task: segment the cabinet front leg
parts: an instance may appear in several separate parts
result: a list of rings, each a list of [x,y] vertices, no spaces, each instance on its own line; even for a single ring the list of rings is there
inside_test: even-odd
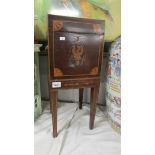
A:
[[[96,105],[98,97],[99,87],[93,87],[95,88],[91,88],[91,94],[90,109],[90,115],[89,128],[92,129],[94,128],[94,123],[96,111]]]
[[[50,99],[51,103],[50,102],[51,105],[52,117],[53,131],[53,137],[57,137],[57,90],[51,90],[51,101]]]
[[[51,87],[50,89],[50,83],[48,83],[48,90],[49,94],[50,106],[50,113],[52,113],[52,104],[50,103],[52,103],[51,90],[50,91]]]

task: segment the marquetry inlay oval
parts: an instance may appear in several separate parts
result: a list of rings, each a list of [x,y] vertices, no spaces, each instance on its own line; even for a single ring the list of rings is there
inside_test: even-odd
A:
[[[94,67],[91,71],[90,74],[93,75],[97,75],[98,73],[98,67]]]
[[[59,20],[53,20],[53,30],[55,31],[59,31],[63,26],[63,22]]]
[[[81,40],[80,36],[74,36],[74,38],[75,40],[73,45],[71,46],[70,51],[70,55],[69,60],[70,58],[70,64],[74,66],[78,66],[82,65],[84,60],[85,54],[84,47]]]
[[[99,33],[101,32],[101,25],[99,24],[93,24],[94,32]]]
[[[56,77],[63,76],[63,71],[62,73],[61,69],[57,68],[54,68],[54,76]]]

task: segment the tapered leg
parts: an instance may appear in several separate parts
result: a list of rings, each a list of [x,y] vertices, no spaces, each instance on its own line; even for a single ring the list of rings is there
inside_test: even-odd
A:
[[[52,95],[51,94],[49,95],[50,101],[50,112],[52,115]]]
[[[92,129],[93,129],[94,125],[95,116],[96,112],[96,105],[98,97],[99,87],[94,87],[96,88],[91,88],[91,95],[90,110],[90,115],[89,128]]]
[[[79,109],[83,109],[82,108],[83,94],[84,88],[79,88]]]
[[[51,107],[52,103],[51,105],[52,101],[51,98],[52,100],[50,88],[50,84],[48,84],[48,89],[50,102],[50,113],[52,113],[52,105]]]
[[[53,137],[57,137],[57,90],[52,90],[50,96],[50,101],[52,114],[52,118],[53,130]]]

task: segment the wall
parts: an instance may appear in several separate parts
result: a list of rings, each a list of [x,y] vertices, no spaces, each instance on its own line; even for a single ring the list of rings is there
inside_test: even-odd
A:
[[[121,32],[121,0],[34,0],[34,5],[35,23],[34,21],[35,39],[38,40],[47,40],[47,22],[48,24],[47,18],[47,14],[53,14],[67,16],[79,17],[86,18],[101,19],[106,21],[105,24],[105,29],[106,31],[105,36],[105,40],[108,41],[112,41],[119,36],[120,36]]]
[[[39,66],[39,56],[38,52],[35,52],[34,55],[34,119],[38,118],[41,114],[42,112],[41,97],[40,81]]]

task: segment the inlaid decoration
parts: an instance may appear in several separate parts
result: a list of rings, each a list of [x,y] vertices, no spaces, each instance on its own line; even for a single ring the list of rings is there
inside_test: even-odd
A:
[[[101,25],[99,24],[93,24],[94,32],[99,33],[101,32]]]
[[[53,30],[55,31],[59,31],[63,26],[63,22],[59,20],[53,20]]]
[[[54,68],[54,76],[57,77],[63,76],[63,71],[62,73],[61,69],[57,68]]]
[[[80,37],[78,36],[74,36],[75,40],[75,43],[71,46],[70,53],[70,65],[73,66],[79,66],[83,64],[85,54],[84,47],[80,40]]]
[[[91,71],[90,74],[93,75],[97,75],[98,73],[98,67],[94,67]]]

